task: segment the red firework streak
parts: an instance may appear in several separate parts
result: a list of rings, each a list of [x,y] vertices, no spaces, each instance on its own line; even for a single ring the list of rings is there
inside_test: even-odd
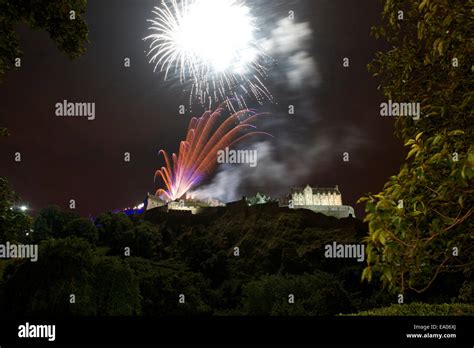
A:
[[[185,140],[181,141],[178,154],[173,153],[171,157],[163,150],[158,151],[164,156],[165,166],[155,172],[155,177],[160,176],[166,188],[160,188],[156,191],[155,195],[167,201],[171,201],[179,199],[188,191],[216,170],[218,151],[234,145],[252,136],[261,135],[272,136],[268,133],[259,131],[249,131],[257,128],[252,123],[257,118],[268,113],[256,113],[248,108],[236,112],[229,116],[219,125],[219,121],[225,108],[219,107],[213,112],[207,111],[199,118],[193,117],[190,122]]]

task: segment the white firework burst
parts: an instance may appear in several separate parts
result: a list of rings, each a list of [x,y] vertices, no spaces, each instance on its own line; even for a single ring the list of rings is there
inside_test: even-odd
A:
[[[149,62],[154,65],[154,72],[158,69],[163,72],[165,80],[172,74],[179,77],[180,83],[191,83],[190,103],[194,97],[203,104],[215,104],[231,99],[236,100],[240,108],[246,107],[245,97],[252,96],[260,103],[273,98],[264,84],[266,69],[261,63],[268,58],[259,49],[255,36],[257,29],[255,19],[252,15],[249,7],[239,0],[164,0],[160,7],[155,7],[152,12],[156,18],[149,19],[151,34],[143,39],[151,41],[148,52]]]

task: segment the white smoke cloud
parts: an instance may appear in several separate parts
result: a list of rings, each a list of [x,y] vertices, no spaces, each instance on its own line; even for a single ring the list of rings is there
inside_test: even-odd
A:
[[[252,168],[245,164],[234,165],[228,164],[222,166],[210,184],[193,191],[191,195],[199,199],[216,198],[222,201],[227,202],[240,199],[242,195],[241,184],[257,184],[261,187],[271,188],[271,192],[264,192],[282,196],[287,194],[290,186],[301,186],[304,178],[319,171],[332,160],[328,155],[329,152],[340,152],[342,161],[342,153],[363,144],[363,138],[356,132],[351,132],[348,136],[338,139],[334,139],[328,136],[323,136],[312,140],[310,144],[300,144],[283,139],[282,143],[276,144],[270,141],[260,142],[248,148],[257,150],[258,163],[256,167]],[[313,164],[317,164],[316,168]]]
[[[239,196],[238,191],[240,185],[241,179],[239,176],[239,172],[238,167],[231,168],[231,166],[226,166],[226,168],[219,171],[214,178],[211,184],[192,191],[188,194],[192,197],[203,200],[210,198],[214,199],[218,199],[222,201],[227,202],[234,200]]]
[[[276,26],[272,31],[268,39],[262,40],[261,44],[264,51],[270,56],[279,61],[281,70],[283,68],[289,86],[295,89],[307,86],[312,87],[316,87],[320,81],[320,77],[316,61],[309,53],[306,48],[311,41],[313,34],[312,30],[308,22],[297,23],[286,17],[277,22]]]
[[[274,148],[270,142],[260,142],[248,148],[256,151],[258,161],[256,166],[252,168],[247,164],[239,164],[233,165],[229,164],[223,165],[216,175],[214,179],[210,184],[192,192],[191,195],[197,198],[204,199],[209,197],[216,198],[226,202],[238,199],[241,196],[239,192],[240,184],[244,182],[255,182],[263,178],[267,178],[271,182],[275,181],[279,182],[281,180],[272,180],[272,178],[279,178],[285,172],[286,166],[283,162],[279,162],[275,160]],[[270,172],[272,177],[268,177]]]

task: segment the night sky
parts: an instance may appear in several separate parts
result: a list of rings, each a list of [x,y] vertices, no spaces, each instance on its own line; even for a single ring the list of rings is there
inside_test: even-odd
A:
[[[72,61],[56,48],[45,32],[34,32],[25,26],[18,27],[23,53],[22,68],[8,72],[0,86],[0,125],[8,128],[11,136],[0,140],[1,176],[6,176],[15,190],[34,212],[52,203],[66,208],[70,199],[75,199],[78,211],[85,216],[135,205],[159,187],[152,181],[155,170],[163,165],[157,151],[162,148],[175,152],[184,135],[191,115],[200,116],[202,110],[195,106],[185,115],[178,115],[178,104],[188,105],[188,95],[177,82],[163,80],[163,75],[153,70],[146,57],[147,43],[141,39],[147,35],[147,22],[151,10],[159,1],[132,0],[122,1],[89,1],[86,17],[90,42],[84,55]],[[312,32],[310,41],[306,40],[304,50],[318,67],[315,76],[305,76],[305,81],[295,87],[286,79],[289,61],[284,53],[278,55],[270,69],[267,84],[275,99],[273,104],[250,106],[273,112],[266,125],[275,137],[271,140],[272,165],[262,164],[257,171],[235,183],[234,196],[250,195],[262,191],[270,195],[281,196],[293,186],[339,186],[345,204],[354,205],[360,195],[381,190],[386,179],[397,172],[405,154],[401,144],[393,135],[393,119],[379,116],[379,105],[384,99],[377,87],[377,80],[368,74],[366,66],[376,51],[387,48],[369,35],[370,27],[379,22],[380,2],[373,0],[321,0],[287,2],[263,1],[248,2],[262,19],[260,35],[269,36],[279,19],[286,17],[290,10],[295,12],[295,23],[307,23]],[[55,104],[64,100],[75,102],[96,102],[96,118],[92,122],[84,118],[55,117]],[[288,104],[295,105],[296,115],[286,115]],[[341,61],[345,57],[350,57],[350,68],[344,68]],[[350,152],[350,162],[342,162],[343,151]],[[131,152],[131,163],[123,162],[124,152]],[[124,57],[131,58],[131,68],[124,68]],[[14,152],[21,152],[21,164],[14,161]],[[356,205],[356,214],[360,217],[364,208]],[[210,50],[219,43],[211,42]]]

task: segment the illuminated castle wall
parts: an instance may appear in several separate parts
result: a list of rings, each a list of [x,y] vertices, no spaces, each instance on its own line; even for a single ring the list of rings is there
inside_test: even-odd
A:
[[[340,218],[352,216],[355,217],[354,209],[350,206],[344,205],[342,203],[342,196],[337,185],[333,188],[323,188],[313,187],[306,185],[305,189],[299,188],[295,188],[291,190],[290,197],[288,204],[288,207],[292,209],[308,209],[313,211]]]
[[[220,201],[216,199],[209,198],[204,200],[200,200],[193,198],[195,197],[188,196],[184,199],[173,201],[168,202],[164,201],[157,196],[148,194],[147,196],[145,210],[150,210],[156,208],[165,208],[167,212],[189,212],[192,214],[198,214],[209,208],[222,207],[226,205]]]
[[[308,185],[303,189],[291,189],[291,197],[294,206],[311,206],[330,205],[334,205],[342,206],[342,196],[337,186],[334,188],[313,188]]]
[[[260,204],[275,203],[282,207],[287,207],[291,209],[307,209],[330,216],[333,216],[338,218],[355,217],[354,209],[350,206],[342,205],[342,196],[337,185],[333,188],[326,188],[312,187],[307,184],[305,188],[295,188],[291,189],[290,193],[286,198],[277,199],[258,193],[253,197],[244,197],[246,204],[250,206]],[[184,199],[168,202],[163,201],[157,196],[148,194],[146,202],[145,210],[157,208],[164,208],[167,212],[188,211],[193,214],[198,214],[212,207],[222,207],[227,205],[215,199],[198,200],[193,197],[189,196]]]

